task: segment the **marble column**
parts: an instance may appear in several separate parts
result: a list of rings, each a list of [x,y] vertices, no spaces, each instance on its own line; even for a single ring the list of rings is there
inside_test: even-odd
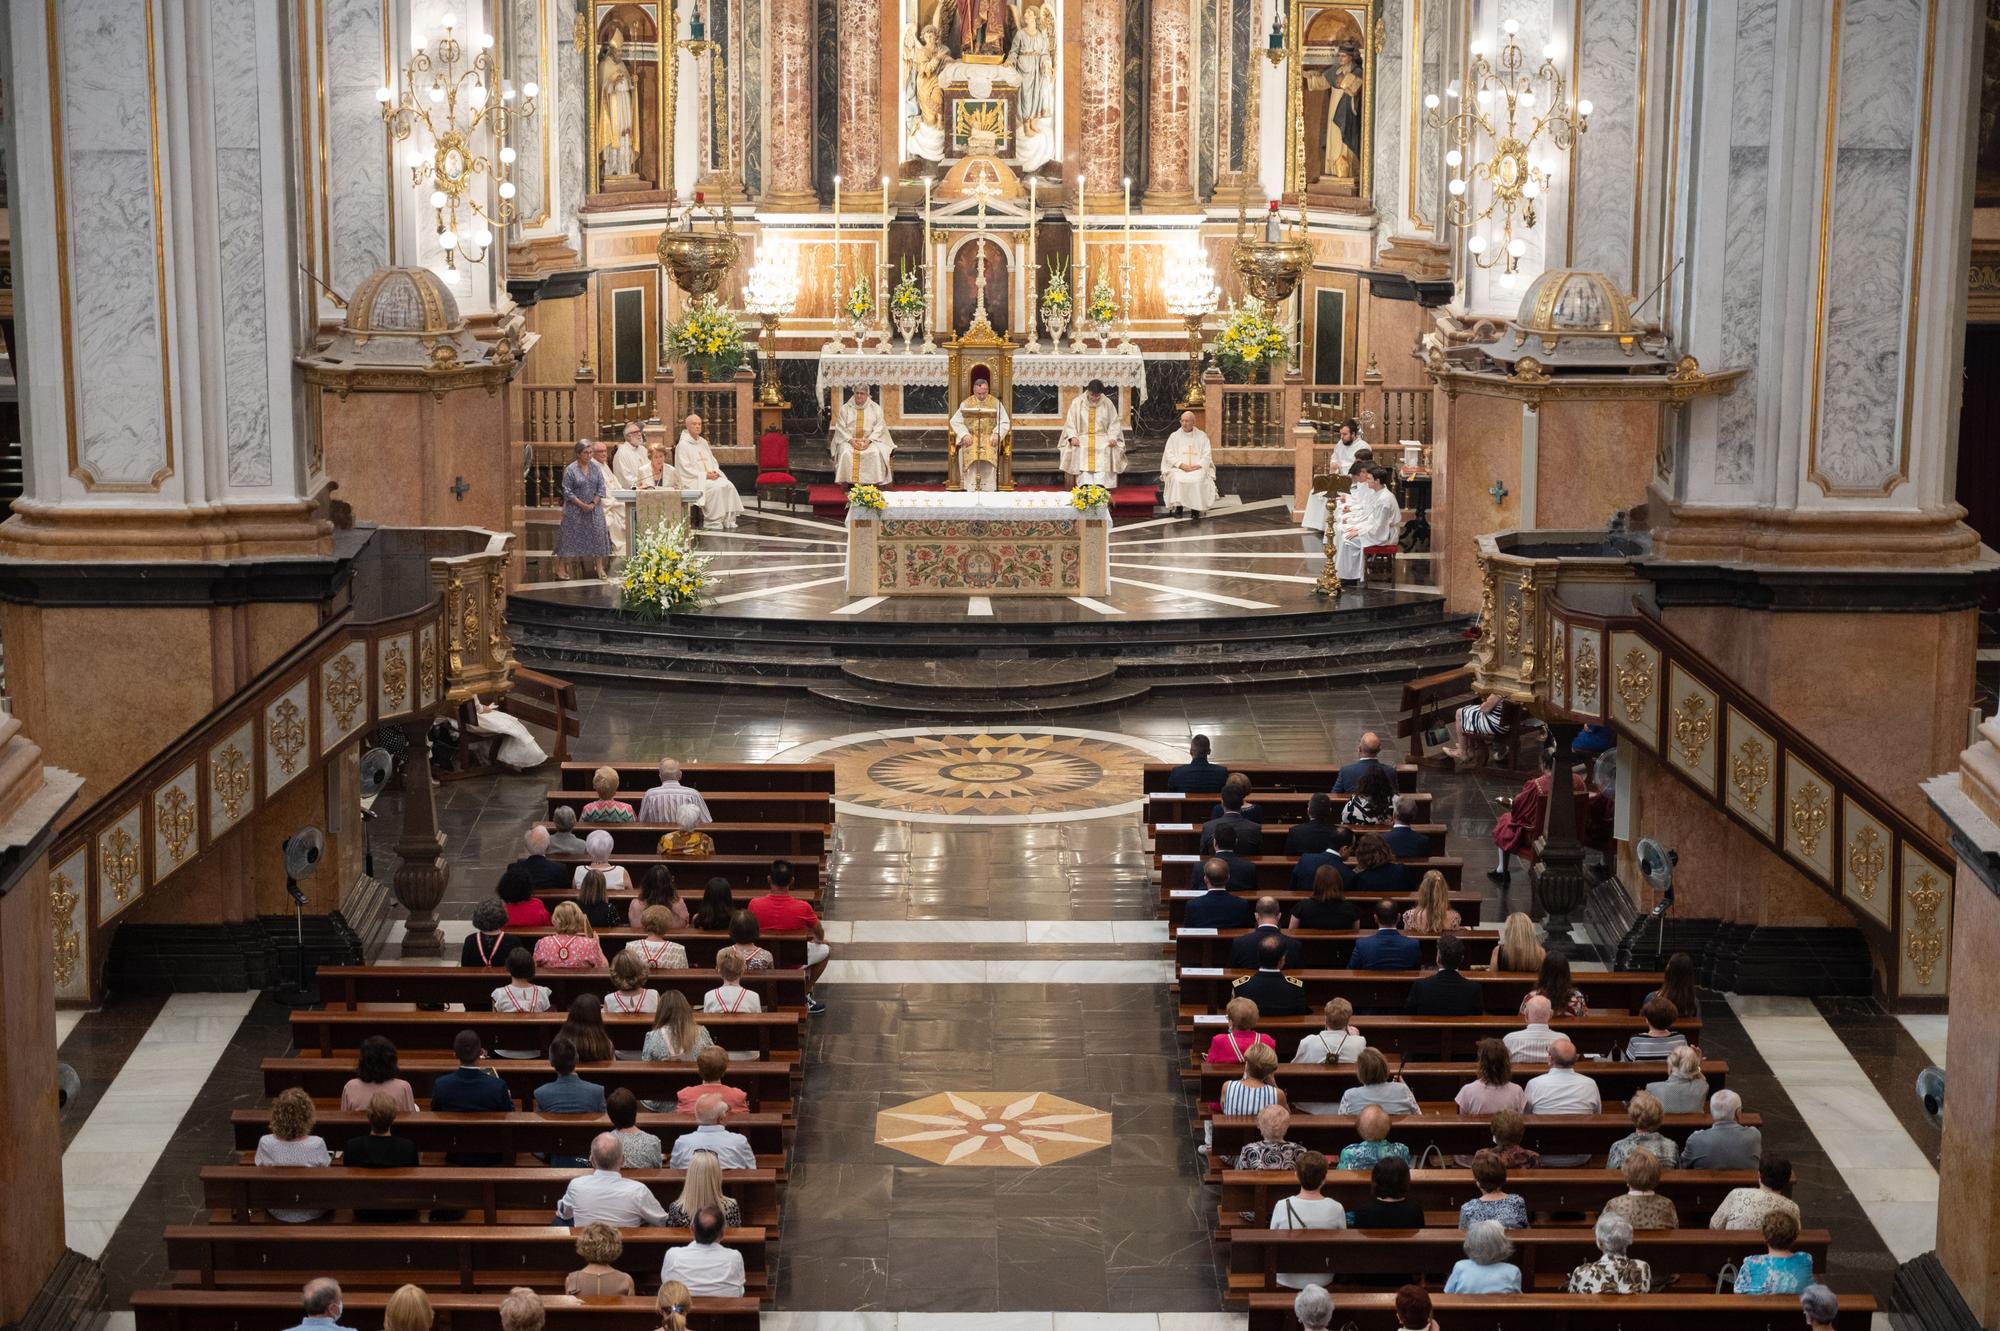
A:
[[[883,87],[881,80],[881,0],[838,0],[838,22],[840,45],[840,67],[838,73],[838,165],[841,176],[857,190],[877,188],[883,171],[881,157]]]
[[[1081,0],[1081,173],[1085,176],[1089,209],[1102,215],[1103,210],[1122,207],[1124,170],[1122,149],[1125,117],[1122,84],[1124,56],[1124,0]]]
[[[819,206],[813,182],[812,0],[770,0],[768,91],[770,129],[764,206],[781,209],[812,210]]]
[[[1193,160],[1193,131],[1190,113],[1193,41],[1191,0],[1157,0],[1151,11],[1149,107],[1147,124],[1150,172],[1142,206],[1149,211],[1187,211],[1195,205],[1192,174]]]

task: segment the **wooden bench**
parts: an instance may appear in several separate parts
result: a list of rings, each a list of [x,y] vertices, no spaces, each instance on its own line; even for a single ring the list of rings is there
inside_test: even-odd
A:
[[[571,1229],[546,1226],[436,1225],[432,1224],[330,1225],[273,1223],[168,1226],[164,1233],[171,1284],[186,1288],[292,1288],[316,1276],[332,1276],[346,1289],[393,1289],[409,1282],[429,1290],[500,1291],[516,1286],[560,1292],[567,1274],[580,1266]],[[665,1251],[692,1241],[689,1230],[648,1227],[620,1230],[624,1247],[614,1266],[630,1274],[639,1288],[656,1291]],[[767,1235],[761,1228],[726,1229],[720,1242],[744,1256],[747,1295],[768,1296]]]
[[[1312,794],[1328,793],[1337,820],[1348,796],[1331,794],[1329,787],[1313,791],[1260,790],[1254,787],[1248,803],[1261,812],[1263,824],[1269,827],[1305,822]],[[1144,821],[1149,824],[1178,823],[1203,824],[1216,815],[1219,798],[1216,794],[1157,792],[1145,796]],[[1412,793],[1419,806],[1419,821],[1429,822],[1433,793],[1420,791]],[[1356,832],[1387,830],[1383,827],[1362,826]]]
[[[1255,762],[1218,764],[1231,773],[1240,773],[1251,779],[1253,791],[1281,790],[1331,793],[1332,786],[1344,764],[1309,764]],[[1142,767],[1142,790],[1148,794],[1173,791],[1167,779],[1179,764],[1147,763]],[[1420,768],[1414,763],[1405,763],[1395,767],[1397,790],[1402,793],[1416,792]]]
[[[834,814],[832,794],[791,786],[761,789],[729,790],[698,788],[714,820],[723,823],[832,823]],[[547,809],[552,816],[554,809],[566,804],[577,809],[580,817],[583,807],[600,798],[587,787],[580,790],[552,790],[546,793]],[[631,822],[590,823],[580,820],[575,830],[580,836],[597,829],[613,830],[644,825]],[[615,797],[639,811],[646,790],[642,788],[620,790]]]
[[[1265,862],[1259,860],[1260,887],[1253,889],[1234,889],[1231,894],[1252,902],[1264,895],[1274,897],[1288,914],[1301,903],[1310,899],[1311,893],[1292,889],[1289,885],[1291,865],[1290,861],[1271,861],[1267,875]],[[1186,904],[1202,894],[1199,890],[1177,885],[1182,881],[1178,870],[1170,870],[1161,887],[1163,913],[1173,930],[1182,929]],[[1450,907],[1458,911],[1466,928],[1478,929],[1484,899],[1476,893],[1453,891],[1449,893]],[[1374,902],[1387,899],[1406,909],[1417,904],[1413,890],[1381,894],[1372,893],[1351,898],[1363,912],[1372,911]],[[1182,868],[1193,867],[1191,858]]]
[[[1281,1063],[1276,1079],[1292,1104],[1337,1102],[1344,1091],[1359,1084],[1355,1063],[1303,1064]],[[1438,1063],[1401,1062],[1398,1075],[1420,1102],[1453,1102],[1459,1090],[1477,1077],[1477,1064],[1468,1062]],[[1663,1061],[1642,1062],[1580,1061],[1575,1070],[1594,1079],[1604,1100],[1624,1102],[1650,1083],[1667,1079]],[[1224,1083],[1241,1077],[1241,1064],[1201,1062],[1198,1069],[1201,1102],[1219,1102]],[[1725,1088],[1728,1063],[1717,1060],[1702,1064],[1711,1091]],[[1522,1083],[1547,1071],[1547,1064],[1522,1064],[1512,1066],[1512,1081]]]
[[[1455,1263],[1464,1257],[1462,1233],[1454,1229],[1396,1230],[1273,1230],[1244,1228],[1232,1233],[1225,1298],[1240,1302],[1252,1292],[1277,1289],[1277,1272],[1336,1272],[1335,1289],[1355,1277],[1394,1277],[1441,1285]],[[1760,1232],[1681,1229],[1642,1232],[1633,1243],[1630,1255],[1649,1263],[1656,1281],[1672,1276],[1697,1289],[1712,1291],[1717,1272],[1724,1265],[1765,1250]],[[1589,1227],[1510,1230],[1515,1251],[1509,1260],[1521,1270],[1523,1290],[1547,1286],[1560,1289],[1573,1269],[1601,1256]],[[1824,1270],[1831,1239],[1825,1229],[1801,1230],[1794,1249],[1812,1254],[1815,1270]],[[1789,1299],[1791,1315],[1797,1317],[1796,1299]]]
[[[1787,1331],[1801,1321],[1795,1296],[1742,1296],[1694,1292],[1639,1295],[1574,1295],[1563,1293],[1508,1295],[1431,1295],[1434,1317],[1440,1327],[1477,1329],[1481,1331],[1685,1331],[1694,1323],[1706,1331]],[[1393,1292],[1348,1293],[1339,1296],[1335,1320],[1358,1331],[1398,1331]],[[1248,1331],[1301,1331],[1293,1310],[1295,1292],[1250,1294]],[[1841,1294],[1836,1331],[1871,1331],[1877,1304],[1871,1296]],[[558,1331],[552,1315],[549,1331]],[[443,1331],[466,1331],[457,1326]]]
[[[449,1050],[459,1029],[476,1030],[487,1049],[545,1049],[566,1020],[566,1013],[429,1012],[382,1008],[359,1011],[300,1011],[290,1014],[294,1046],[302,1051],[317,1050],[322,1057],[358,1050],[361,1040],[376,1034],[387,1036],[401,1052]],[[713,1042],[732,1052],[754,1051],[763,1059],[777,1055],[796,1060],[800,1047],[800,1012],[752,1014],[696,1013],[697,1022],[709,1030]],[[654,1018],[644,1014],[606,1016],[605,1025],[615,1048],[638,1052]]]
[[[700,1076],[693,1063],[623,1061],[579,1064],[578,1075],[608,1091],[624,1086],[644,1101],[671,1102],[682,1087],[699,1084]],[[353,1070],[339,1060],[306,1057],[265,1059],[262,1067],[266,1095],[273,1097],[286,1088],[300,1087],[317,1101],[336,1105]],[[796,1061],[740,1061],[731,1061],[723,1083],[743,1090],[753,1110],[789,1113],[801,1067]],[[553,1069],[545,1060],[497,1060],[486,1064],[498,1074],[517,1104],[531,1111],[534,1088],[555,1079]],[[452,1057],[406,1057],[399,1058],[399,1074],[409,1081],[420,1104],[428,1103],[435,1080],[458,1067]]]
[[[503,698],[503,711],[523,721],[549,730],[553,736],[552,756],[559,768],[568,758],[568,739],[581,737],[581,718],[574,685],[568,681],[517,664],[512,668],[509,692]]]
[[[1504,1190],[1522,1197],[1531,1215],[1558,1211],[1584,1213],[1592,1221],[1607,1201],[1629,1190],[1620,1172],[1607,1169],[1535,1169],[1511,1170]],[[1217,1229],[1227,1239],[1235,1229],[1264,1228],[1278,1203],[1298,1192],[1299,1183],[1293,1170],[1231,1170],[1222,1170]],[[1756,1170],[1674,1170],[1663,1171],[1657,1191],[1675,1203],[1683,1227],[1703,1226],[1731,1189],[1758,1187]],[[1407,1197],[1422,1206],[1435,1227],[1456,1228],[1459,1208],[1483,1192],[1467,1169],[1413,1170]],[[1352,1209],[1373,1198],[1372,1175],[1367,1171],[1332,1171],[1328,1174],[1321,1191]]]
[[[1450,728],[1459,709],[1479,699],[1473,690],[1473,670],[1468,666],[1413,679],[1403,684],[1399,706],[1400,717],[1397,728],[1405,753],[1416,763],[1438,765],[1438,759],[1427,757],[1424,736],[1429,731]]]
[[[699,828],[713,839],[717,855],[762,856],[767,864],[774,858],[820,860],[826,853],[832,825],[820,822],[800,822],[718,821]],[[571,831],[581,838],[600,831],[612,834],[615,862],[620,853],[655,854],[662,834],[679,829],[674,825],[627,823],[591,824],[578,823]],[[586,857],[553,855],[566,863],[584,863]],[[546,821],[537,824],[554,832],[554,824]],[[685,857],[674,857],[671,862],[679,864]]]
[[[610,891],[610,898],[621,903],[630,901],[654,864],[668,865],[678,890],[691,909],[698,905],[709,879],[720,877],[729,882],[734,901],[740,908],[756,897],[769,893],[770,856],[720,854],[701,858],[632,853],[612,855],[612,864],[624,870],[633,886]],[[793,860],[793,894],[817,906],[825,875],[821,862],[816,859]],[[576,889],[572,886],[538,889],[534,894],[552,908],[557,901],[575,899]],[[584,857],[554,856],[555,861],[572,868],[585,862]]]
[[[1185,928],[1174,931],[1172,946],[1176,968],[1225,966],[1236,939],[1253,931],[1242,929]],[[1287,936],[1300,942],[1301,964],[1325,968],[1346,966],[1355,943],[1375,930],[1358,928],[1351,930],[1286,930]],[[1500,940],[1497,931],[1455,931],[1465,948],[1467,966],[1485,966]],[[1411,934],[1419,942],[1425,964],[1435,966],[1438,934]]]
[[[1159,854],[1200,855],[1202,823],[1155,823],[1149,825],[1155,852]],[[1425,822],[1411,825],[1411,830],[1426,837],[1429,855],[1441,856],[1446,854],[1447,825]],[[1267,854],[1284,854],[1285,840],[1293,824],[1267,824],[1262,845]]]
[[[1526,1115],[1523,1146],[1547,1155],[1588,1155],[1594,1164],[1606,1155],[1611,1144],[1633,1132],[1625,1113],[1615,1110],[1597,1115]],[[1425,1150],[1433,1147],[1446,1158],[1472,1154],[1493,1144],[1489,1116],[1461,1116],[1452,1110],[1396,1119],[1389,1140],[1402,1143],[1410,1152],[1413,1164],[1421,1164]],[[1339,1149],[1360,1140],[1355,1116],[1293,1115],[1286,1138],[1323,1153],[1334,1164]],[[1208,1120],[1213,1134],[1207,1182],[1217,1182],[1245,1144],[1261,1138],[1254,1116],[1212,1115]],[[1707,1114],[1665,1115],[1661,1132],[1682,1144],[1689,1133],[1710,1126]],[[1738,1120],[1749,1126],[1761,1126],[1759,1116],[1745,1113]]]
[[[1477,927],[1482,897],[1477,893],[1462,891],[1463,859],[1457,856],[1431,856],[1396,860],[1405,869],[1409,887],[1403,892],[1371,895],[1364,899],[1371,900],[1384,896],[1397,900],[1414,892],[1423,875],[1432,869],[1442,874],[1450,891],[1452,907],[1459,910],[1466,927]],[[1299,860],[1281,855],[1244,856],[1256,869],[1256,888],[1239,890],[1253,894],[1267,893],[1276,894],[1292,890],[1293,873]],[[1194,889],[1203,856],[1155,853],[1153,861],[1165,890]]]
[[[469,1223],[490,1225],[551,1223],[558,1200],[581,1171],[571,1168],[476,1167],[437,1165],[393,1169],[299,1168],[224,1165],[203,1167],[199,1175],[210,1224],[251,1223],[270,1208],[392,1211],[445,1209],[465,1212]],[[775,1240],[781,1207],[781,1174],[775,1170],[723,1170],[723,1194],[739,1203],[745,1226],[764,1228]],[[686,1171],[670,1169],[630,1169],[623,1176],[645,1183],[665,1207],[679,1197]]]
[[[138,1289],[130,1295],[138,1331],[267,1331],[296,1322],[300,1315],[298,1291]],[[653,1296],[585,1299],[546,1292],[541,1296],[547,1331],[656,1331],[661,1319]],[[465,1294],[428,1290],[436,1331],[501,1331],[498,1309],[504,1294]],[[757,1298],[694,1298],[689,1311],[690,1331],[759,1331],[759,1305]],[[381,1291],[343,1290],[343,1323],[365,1327],[380,1327],[390,1294]]]
[[[456,966],[322,966],[318,972],[322,996],[329,1005],[343,1005],[349,1009],[372,1003],[460,1003],[472,1008],[491,1007],[491,990],[508,982],[504,973]],[[576,996],[587,993],[603,996],[614,988],[608,970],[603,968],[539,968],[533,982],[550,989],[553,1008],[565,1011]],[[745,971],[741,984],[759,997],[766,1011],[803,1008],[806,994],[804,971],[794,969]],[[646,982],[653,991],[682,993],[697,1010],[706,992],[722,984],[718,971],[706,968],[653,969]]]
[[[672,930],[663,936],[682,945],[692,966],[713,967],[718,953],[731,944],[728,934],[720,931]],[[804,931],[760,932],[760,945],[772,952],[777,967],[781,969],[804,969],[808,936]],[[645,936],[641,930],[619,927],[594,930],[607,959],[631,943]],[[551,926],[509,927],[504,931],[512,937],[532,942],[555,932]],[[489,972],[495,975],[494,986],[508,982],[504,968],[496,967]],[[537,981],[545,984],[551,971],[543,971]]]
[[[1364,1016],[1359,1023],[1371,1044],[1388,1055],[1430,1062],[1466,1062],[1474,1059],[1479,1039],[1500,1037],[1522,1027],[1519,1016],[1435,1017],[1394,1014]],[[1614,1013],[1563,1019],[1555,1028],[1574,1042],[1581,1054],[1607,1055],[1647,1028],[1643,1017]],[[1274,1039],[1281,1060],[1289,1061],[1304,1035],[1325,1028],[1322,1014],[1313,1013],[1300,1016],[1264,1017],[1256,1029]],[[1218,1012],[1179,1019],[1178,1028],[1184,1041],[1193,1041],[1196,1061],[1205,1053],[1212,1036],[1228,1029],[1225,1016]],[[1691,1044],[1700,1045],[1700,1018],[1677,1020],[1675,1029],[1685,1034]]]
[[[1302,984],[1307,1001],[1318,1006],[1335,997],[1346,997],[1359,1012],[1404,1009],[1413,985],[1433,972],[1288,968],[1285,973]],[[1631,1012],[1664,981],[1660,972],[1580,972],[1573,979],[1588,999],[1593,1012]],[[1221,1011],[1233,994],[1233,981],[1256,973],[1254,969],[1182,968],[1178,973],[1182,1013]],[[1515,1014],[1538,981],[1536,973],[1469,971],[1463,977],[1478,986],[1486,1014]]]
[[[703,792],[793,790],[804,790],[832,795],[835,790],[835,767],[830,763],[682,763],[684,783]],[[608,766],[618,773],[621,787],[643,791],[658,783],[658,762],[568,761],[558,767],[558,788],[564,792],[591,791],[591,781],[598,768]]]
[[[531,1155],[587,1155],[592,1137],[611,1129],[607,1118],[599,1115],[544,1115],[532,1112],[443,1114],[427,1110],[397,1119],[395,1132],[414,1141],[422,1154],[498,1155],[510,1161]],[[777,1112],[728,1115],[726,1127],[747,1137],[762,1166],[782,1167],[791,1121]],[[314,1131],[334,1149],[369,1130],[365,1113],[323,1109],[317,1114]],[[268,1111],[256,1109],[233,1110],[230,1119],[235,1150],[248,1156],[268,1129]],[[670,1150],[673,1140],[696,1126],[693,1114],[656,1114],[641,1111],[636,1125],[660,1137]],[[631,1065],[658,1068],[664,1064]]]

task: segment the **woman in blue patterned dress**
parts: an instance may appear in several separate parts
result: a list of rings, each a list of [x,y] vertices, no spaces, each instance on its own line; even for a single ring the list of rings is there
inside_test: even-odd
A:
[[[593,442],[579,439],[576,444],[574,460],[564,468],[562,484],[563,510],[554,550],[559,578],[568,578],[568,561],[587,559],[593,560],[594,576],[602,580],[606,575],[606,561],[613,551],[603,508],[608,499],[602,471],[592,461]]]
[[[1799,1229],[1798,1221],[1790,1212],[1773,1210],[1765,1214],[1761,1227],[1767,1246],[1767,1253],[1745,1258],[1739,1267],[1734,1289],[1736,1294],[1797,1294],[1813,1283],[1812,1261],[1810,1253],[1794,1251]]]

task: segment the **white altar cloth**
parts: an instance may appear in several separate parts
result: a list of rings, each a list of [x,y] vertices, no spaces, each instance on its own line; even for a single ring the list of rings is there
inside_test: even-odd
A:
[[[1108,385],[1133,388],[1140,403],[1147,397],[1144,359],[1136,347],[1123,351],[1077,353],[1017,351],[1012,365],[1014,383],[1081,389],[1093,379],[1100,379]],[[816,392],[823,399],[829,388],[864,384],[892,384],[910,386],[945,386],[948,382],[949,353],[850,351],[822,354],[818,362]]]

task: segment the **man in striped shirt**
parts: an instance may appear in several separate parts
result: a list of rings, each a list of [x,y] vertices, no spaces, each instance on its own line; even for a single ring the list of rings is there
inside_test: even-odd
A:
[[[698,810],[697,825],[714,822],[703,796],[681,782],[682,768],[676,760],[663,757],[658,766],[660,784],[646,791],[637,820],[643,824],[676,825],[682,808],[692,806]]]

